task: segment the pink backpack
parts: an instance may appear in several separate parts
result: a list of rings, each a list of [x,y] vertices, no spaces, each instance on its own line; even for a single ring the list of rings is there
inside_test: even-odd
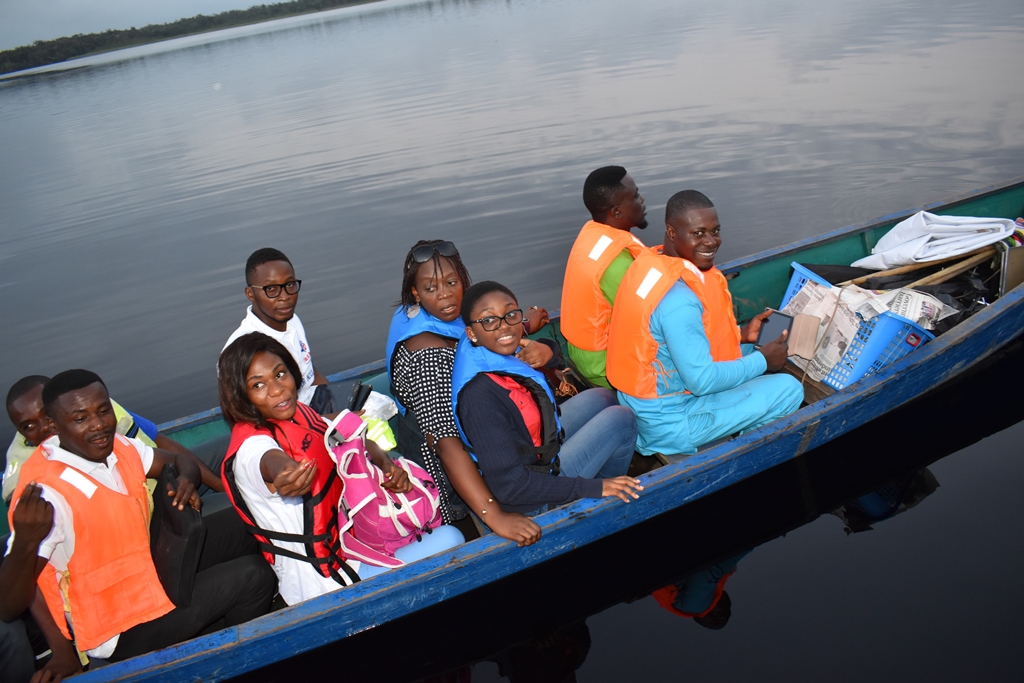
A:
[[[342,500],[347,510],[355,538],[370,547],[391,555],[399,548],[417,540],[441,524],[438,489],[430,476],[421,466],[400,457],[395,460],[395,465],[408,473],[413,489],[407,493],[394,493],[383,488],[385,474],[372,463],[365,447],[366,423],[355,413],[343,410],[331,424],[325,436],[325,443],[344,481]]]

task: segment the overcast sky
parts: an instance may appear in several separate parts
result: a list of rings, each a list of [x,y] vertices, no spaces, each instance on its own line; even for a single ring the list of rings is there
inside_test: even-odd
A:
[[[122,29],[156,23],[164,23],[201,13],[212,14],[233,9],[241,9],[260,4],[259,0],[5,0],[0,0],[0,50],[30,44],[35,41],[82,33],[100,32],[111,28]],[[276,0],[261,0],[269,4]]]

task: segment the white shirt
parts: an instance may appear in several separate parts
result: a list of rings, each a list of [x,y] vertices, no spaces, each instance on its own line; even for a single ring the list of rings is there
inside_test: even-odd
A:
[[[54,507],[53,528],[39,546],[38,556],[46,559],[55,571],[54,580],[59,582],[59,575],[66,571],[74,551],[75,541],[72,509],[61,493],[41,485],[41,497]],[[41,444],[48,459],[61,462],[87,475],[100,484],[111,490],[124,494],[129,493],[117,468],[117,456],[112,452],[103,463],[96,463],[62,449],[57,436],[52,436]],[[114,438],[122,439],[136,448],[142,461],[143,471],[147,472],[151,469],[154,458],[153,449],[138,440],[118,435]],[[113,654],[119,638],[119,634],[99,646],[86,652],[89,657],[107,659]],[[64,480],[82,490],[87,496],[91,496],[89,489],[93,483],[85,478],[78,482],[72,475]],[[14,539],[13,529],[7,548],[8,555]]]
[[[252,332],[260,332],[278,341],[289,350],[299,367],[303,380],[298,392],[298,400],[308,406],[311,402],[315,389],[313,385],[315,372],[311,358],[311,353],[303,326],[298,316],[294,315],[288,322],[284,332],[277,331],[264,323],[252,311],[252,306],[248,306],[246,317],[228,339],[221,351],[239,337]]]
[[[304,533],[304,510],[302,497],[296,496],[283,497],[270,491],[260,472],[260,463],[264,454],[271,450],[284,450],[270,435],[254,435],[243,441],[236,454],[234,464],[235,479],[242,496],[258,527],[279,532],[300,535]],[[310,563],[277,555],[272,566],[278,578],[280,595],[289,606],[343,587],[329,577],[322,576]],[[274,540],[274,544],[304,556],[306,550],[302,544]],[[348,564],[358,573],[359,563],[349,559]]]

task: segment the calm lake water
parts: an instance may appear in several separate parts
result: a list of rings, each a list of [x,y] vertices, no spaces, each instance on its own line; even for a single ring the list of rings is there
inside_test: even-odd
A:
[[[627,166],[646,197],[651,226],[641,238],[659,243],[664,203],[677,190],[696,187],[716,201],[725,228],[722,261],[1024,174],[1024,6],[1018,0],[865,2],[638,0],[452,0],[420,3],[387,2],[194,37],[81,60],[79,66],[0,82],[0,288],[13,305],[2,321],[0,387],[26,374],[85,367],[98,371],[122,404],[159,422],[216,405],[214,363],[223,342],[245,314],[243,263],[255,248],[274,245],[289,254],[304,285],[299,309],[319,368],[328,373],[380,358],[404,253],[420,237],[456,241],[474,277],[506,282],[526,302],[558,308],[563,265],[579,226],[587,219],[579,194],[587,172],[610,162]],[[705,632],[690,623],[671,628],[650,600],[612,609],[588,621],[594,643],[581,680],[728,678],[713,663],[746,659],[767,663],[764,672],[858,678],[891,678],[885,664],[925,637],[913,660],[960,658],[933,671],[939,679],[973,671],[978,619],[1020,612],[1024,602],[1014,580],[1022,521],[1016,507],[1020,425],[973,453],[954,456],[939,493],[878,531],[845,538],[840,521],[828,517],[750,554],[735,578],[735,622],[722,632]],[[937,542],[927,563],[939,573],[924,580],[901,557],[910,541],[888,530],[920,523]],[[1020,676],[1019,627],[1009,622],[984,665]],[[942,539],[952,524],[986,531],[1003,554],[982,556]],[[862,549],[883,572],[867,588],[843,560]],[[963,480],[975,483],[944,517],[919,514]],[[964,604],[981,610],[947,631],[932,628]],[[793,625],[793,603],[805,604],[816,620]],[[637,649],[650,646],[663,658],[637,663]],[[908,593],[928,604],[927,609],[901,609]],[[864,615],[868,610],[884,625],[882,638]],[[970,416],[939,428],[970,429]],[[747,610],[763,617],[744,627]],[[491,680],[484,664],[473,680]]]

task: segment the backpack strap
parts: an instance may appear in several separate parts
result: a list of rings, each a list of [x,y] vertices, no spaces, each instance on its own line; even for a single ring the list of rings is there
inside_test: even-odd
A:
[[[346,409],[341,411],[327,427],[324,433],[324,445],[330,453],[332,447],[343,444],[356,438],[362,437],[365,433],[367,426],[366,422],[357,414]]]

